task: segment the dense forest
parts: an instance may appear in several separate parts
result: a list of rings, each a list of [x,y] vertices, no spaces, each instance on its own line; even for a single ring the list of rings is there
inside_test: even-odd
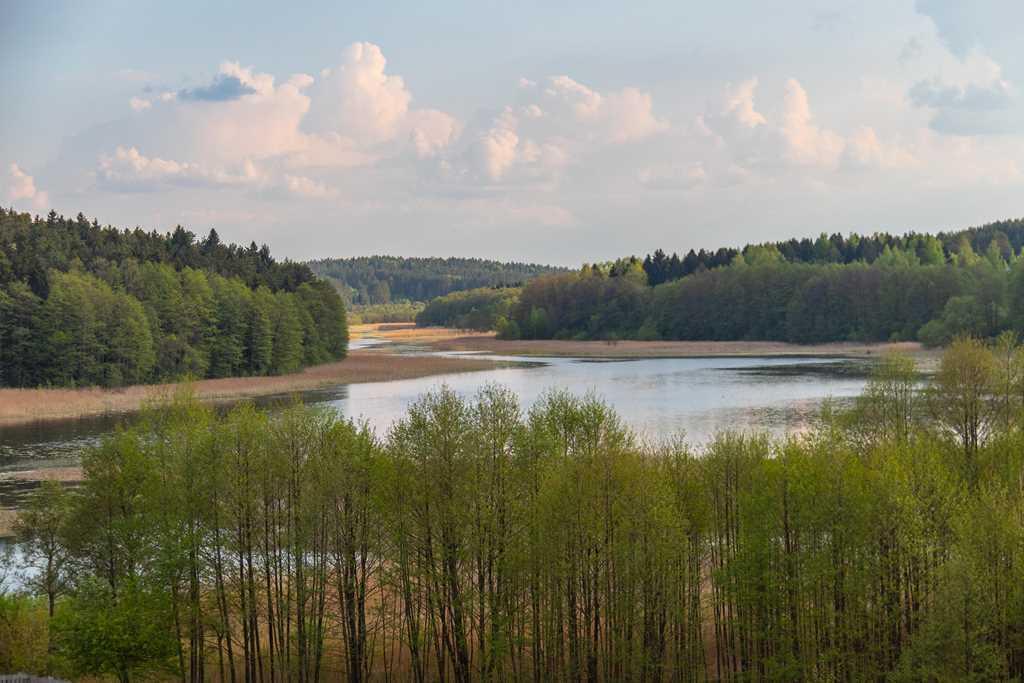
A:
[[[520,290],[516,288],[480,288],[456,292],[431,300],[415,318],[416,324],[420,326],[439,326],[480,331],[497,330],[509,336],[515,336],[514,332],[507,330],[512,309],[518,300]]]
[[[408,258],[389,256],[372,256],[310,261],[308,265],[314,273],[333,282],[347,301],[354,305],[372,305],[403,301],[423,302],[457,291],[488,287],[515,287],[538,275],[566,270],[557,267],[514,262],[509,263],[471,258]]]
[[[1024,230],[1016,220],[938,237],[926,235],[822,238],[811,243],[810,259],[792,249],[804,242],[752,245],[731,253],[728,265],[699,266],[678,278],[672,274],[680,260],[657,252],[654,257],[621,259],[615,263],[583,266],[579,271],[538,277],[526,284],[505,328],[506,336],[518,335],[527,338],[725,340],[777,340],[795,342],[918,340],[938,346],[961,334],[990,338],[1007,329],[1024,330],[1024,265],[1017,242],[1024,238]]]
[[[817,239],[803,238],[750,246],[740,249],[724,247],[711,251],[703,249],[696,251],[692,249],[681,258],[675,252],[670,255],[659,249],[643,258],[642,265],[649,285],[654,286],[706,270],[731,265],[736,256],[756,246],[776,251],[789,263],[832,263],[847,264],[859,262],[870,264],[890,250],[912,253],[923,264],[934,264],[947,261],[951,255],[959,254],[964,243],[968,244],[975,253],[987,253],[993,242],[1005,261],[1024,248],[1024,218],[996,222],[979,227],[933,235],[914,233],[900,236],[884,233],[861,235],[854,233],[847,237],[837,233],[830,235],[822,232]]]
[[[103,227],[80,214],[72,220],[52,212],[44,219],[0,208],[0,386],[116,386],[178,379],[187,375],[199,378],[286,373],[308,365],[344,358],[348,346],[344,305],[335,290],[303,264],[274,261],[267,246],[223,244],[214,230],[203,240],[179,226],[170,234]]]
[[[667,435],[659,445],[640,440],[600,399],[552,391],[524,412],[510,391],[493,385],[467,400],[444,388],[420,398],[383,438],[330,412],[298,405],[273,415],[244,405],[222,415],[183,396],[85,452],[83,485],[69,491],[52,482],[35,492],[17,524],[26,560],[34,569],[28,592],[0,595],[0,669],[130,678],[150,674],[199,681],[435,680],[746,681],[779,680],[1020,680],[1024,667],[1024,357],[1009,333],[992,348],[972,339],[953,342],[929,383],[922,384],[910,359],[894,356],[881,361],[862,398],[849,409],[826,408],[812,432],[783,440],[725,432],[697,450]]]

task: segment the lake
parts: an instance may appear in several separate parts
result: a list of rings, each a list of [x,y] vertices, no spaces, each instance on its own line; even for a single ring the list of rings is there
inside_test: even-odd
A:
[[[608,402],[642,436],[654,439],[684,433],[691,442],[701,443],[720,430],[767,431],[776,435],[808,428],[827,397],[843,403],[862,392],[870,360],[827,357],[656,358],[634,359],[528,358],[481,355],[504,363],[492,370],[386,382],[344,385],[301,394],[305,402],[332,406],[345,416],[367,420],[381,434],[421,394],[444,385],[469,398],[487,383],[500,383],[515,391],[525,409],[547,390],[564,389],[577,393],[594,392]],[[127,417],[92,418],[0,428],[0,472],[75,464],[82,448],[96,442]],[[258,400],[262,405],[278,405],[288,397],[278,396]],[[375,345],[375,340],[359,340],[352,348]],[[407,353],[426,353],[416,349],[398,349]]]

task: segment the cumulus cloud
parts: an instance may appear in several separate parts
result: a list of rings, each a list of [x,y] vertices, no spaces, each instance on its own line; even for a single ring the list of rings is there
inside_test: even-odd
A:
[[[751,180],[758,174],[768,176],[799,169],[808,174],[838,171],[843,168],[908,168],[917,162],[911,152],[892,142],[883,141],[874,127],[862,124],[849,134],[843,134],[819,122],[813,113],[808,92],[800,82],[792,78],[784,83],[778,118],[770,118],[756,109],[753,102],[758,80],[751,79],[726,87],[719,108],[697,118],[695,132],[696,137],[713,140],[714,146],[700,168],[703,175],[695,174],[693,179],[680,175],[677,168],[675,177],[649,173],[640,179],[649,187],[683,187],[690,179],[711,180],[717,185],[730,185]]]
[[[516,129],[518,122],[515,116],[508,110],[494,120],[490,128],[479,133],[471,145],[469,155],[475,168],[483,177],[492,182],[500,180],[505,173],[516,160],[518,155],[519,139]]]
[[[419,158],[426,158],[434,156],[447,147],[457,139],[461,126],[457,119],[444,112],[431,109],[409,111],[407,123],[410,133],[410,138],[416,154]]]
[[[766,118],[754,108],[754,94],[758,85],[758,78],[751,78],[733,86],[728,87],[725,107],[722,113],[733,116],[742,126],[753,128],[767,123]]]
[[[16,204],[26,203],[37,210],[46,208],[49,201],[48,194],[37,187],[33,177],[20,168],[18,164],[13,162],[8,166],[6,182],[7,188],[7,200]]]
[[[918,164],[917,158],[909,151],[898,145],[882,143],[875,129],[869,126],[861,126],[846,139],[846,159],[854,165],[866,167],[889,168],[893,169],[914,167]]]
[[[818,126],[813,119],[806,91],[796,79],[787,79],[785,86],[781,130],[787,144],[787,155],[790,160],[798,164],[829,166],[836,166],[846,142],[836,133]]]
[[[412,97],[401,76],[386,73],[387,62],[380,47],[372,43],[360,42],[349,46],[345,51],[340,65],[322,71],[315,98],[315,105],[307,122],[315,131],[333,131],[350,136],[360,144],[371,144],[393,139],[408,112]]]
[[[192,89],[183,89],[178,92],[178,97],[183,100],[205,101],[218,102],[238,99],[244,96],[253,94],[257,92],[253,86],[245,82],[237,75],[222,72],[215,77],[213,82],[206,86]],[[234,68],[239,69],[237,63]]]
[[[547,118],[562,122],[565,127],[584,125],[584,130],[594,139],[618,144],[641,139],[669,129],[668,122],[655,116],[653,112],[653,102],[650,94],[631,87],[603,94],[565,75],[549,77],[542,86],[529,82],[519,84],[538,99],[525,106],[534,118],[540,118],[543,113],[552,112]]]
[[[210,168],[198,163],[177,161],[144,156],[135,148],[118,147],[112,155],[101,157],[96,173],[99,184],[108,189],[127,191],[151,191],[170,186],[195,187],[249,186],[262,182],[263,176],[251,161],[247,161],[235,172]]]

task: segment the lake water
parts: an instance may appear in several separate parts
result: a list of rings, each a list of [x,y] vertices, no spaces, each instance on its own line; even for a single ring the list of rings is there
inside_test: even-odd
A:
[[[767,431],[776,434],[807,429],[826,398],[847,401],[862,392],[869,361],[814,357],[764,358],[679,358],[607,360],[568,358],[535,358],[483,356],[502,360],[507,364],[492,370],[387,382],[344,385],[302,394],[304,401],[332,406],[345,416],[367,419],[382,435],[419,395],[444,385],[469,398],[487,383],[500,383],[515,391],[525,409],[549,389],[559,388],[578,393],[594,392],[615,408],[640,435],[654,439],[684,433],[693,442],[703,442],[719,430]],[[82,448],[96,442],[126,417],[105,417],[0,428],[0,472],[75,464]],[[260,400],[265,405],[279,404],[287,398],[278,396]],[[374,340],[360,340],[352,348],[374,344]],[[413,349],[404,350],[411,353],[424,353]]]

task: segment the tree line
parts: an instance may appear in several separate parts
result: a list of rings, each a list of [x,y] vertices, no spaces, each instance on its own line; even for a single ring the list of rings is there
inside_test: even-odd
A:
[[[169,234],[102,227],[80,215],[68,220],[52,212],[44,219],[0,209],[0,386],[117,386],[179,379],[187,375],[199,378],[275,374],[295,371],[304,366],[344,358],[348,346],[344,306],[334,289],[301,264],[274,261],[266,246],[245,248],[221,243],[214,230],[201,242],[180,226]]]
[[[19,529],[35,595],[0,599],[0,653],[10,665],[66,675],[177,676],[184,680],[645,680],[1018,680],[1024,672],[1024,356],[1011,334],[992,347],[965,338],[950,345],[931,381],[922,384],[912,361],[895,355],[880,363],[862,398],[849,408],[826,407],[812,432],[784,439],[725,432],[698,449],[667,433],[656,443],[640,440],[601,399],[553,390],[525,411],[510,390],[490,385],[468,400],[443,387],[418,399],[385,436],[323,410],[296,405],[272,415],[245,404],[221,415],[183,396],[83,454],[84,483],[70,492],[53,483],[40,489],[20,517]],[[50,633],[28,645],[13,633]]]
[[[515,332],[525,338],[725,340],[774,340],[796,342],[919,340],[931,345],[943,345],[959,334],[990,338],[1007,329],[1024,330],[1024,265],[1019,252],[1004,253],[994,240],[984,254],[977,254],[965,239],[953,259],[946,261],[937,248],[933,258],[922,260],[917,252],[886,246],[874,262],[832,263],[789,262],[775,246],[756,246],[735,255],[728,266],[699,272],[651,287],[642,263],[636,257],[602,265],[586,265],[577,272],[538,277],[525,285],[509,319],[516,323]]]
[[[455,292],[431,300],[415,317],[416,324],[420,326],[439,326],[480,331],[497,330],[506,336],[513,337],[518,334],[508,326],[515,324],[509,321],[511,310],[518,300],[520,288],[509,287],[507,288],[480,288]]]
[[[958,231],[943,232],[933,235],[912,232],[902,236],[881,232],[868,235],[853,233],[849,235],[821,233],[816,239],[797,238],[771,243],[751,244],[741,249],[723,247],[716,250],[689,250],[681,259],[675,251],[670,256],[660,249],[642,259],[642,266],[651,287],[699,272],[730,265],[738,254],[747,255],[751,249],[769,249],[778,252],[782,258],[791,263],[831,263],[848,264],[858,262],[870,264],[885,254],[887,249],[911,253],[923,264],[932,265],[943,263],[959,255],[964,243],[977,253],[987,253],[992,243],[1006,261],[1024,247],[1024,219],[1000,221]]]
[[[504,262],[472,258],[409,258],[390,256],[372,256],[314,260],[308,264],[314,273],[334,283],[348,303],[360,306],[404,302],[423,302],[458,291],[489,287],[515,287],[538,275],[565,270],[557,267],[517,262]]]

